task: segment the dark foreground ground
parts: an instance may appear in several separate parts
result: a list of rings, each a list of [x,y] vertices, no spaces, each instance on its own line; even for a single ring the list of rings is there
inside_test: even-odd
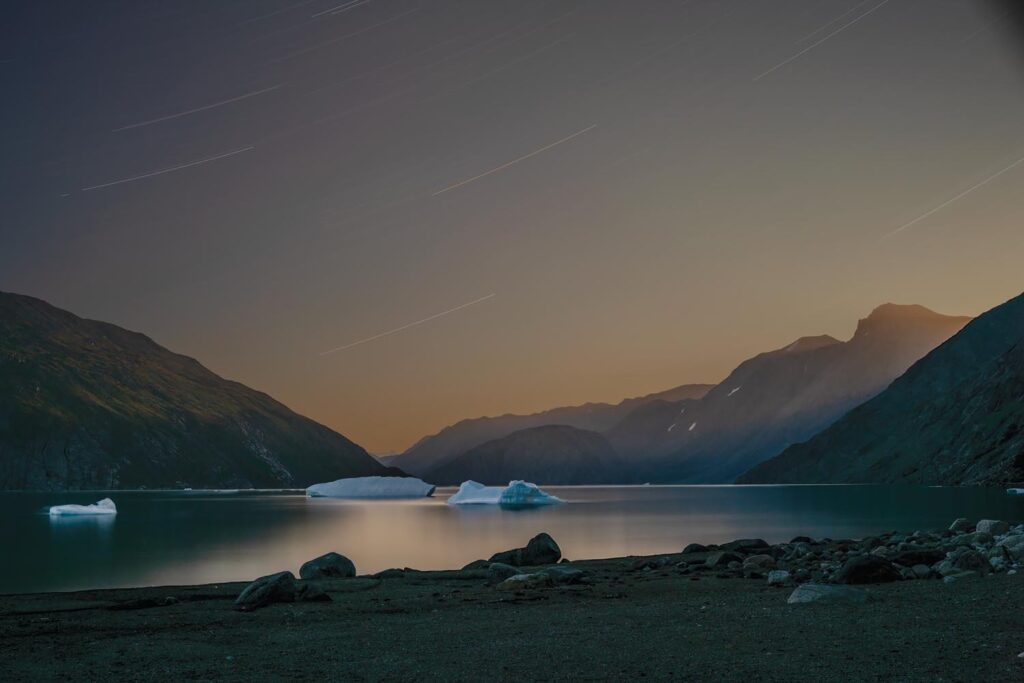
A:
[[[422,572],[389,579],[356,578],[324,582],[332,602],[277,604],[247,614],[233,610],[233,601],[245,584],[97,591],[0,597],[0,680],[270,680],[303,679],[368,681],[579,680],[810,681],[1024,681],[1024,579],[1022,575],[1002,575],[956,581],[906,581],[868,587],[877,600],[864,604],[786,604],[791,588],[770,588],[761,580],[709,578],[692,579],[669,568],[632,572],[630,559],[573,563],[588,571],[594,583],[506,593],[465,572]],[[113,610],[111,606],[166,596],[178,598],[176,605]]]

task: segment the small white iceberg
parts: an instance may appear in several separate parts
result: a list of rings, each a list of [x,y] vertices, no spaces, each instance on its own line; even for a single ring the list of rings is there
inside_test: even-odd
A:
[[[458,491],[447,500],[448,505],[463,505],[486,504],[519,507],[536,506],[566,502],[561,499],[546,493],[535,484],[519,480],[511,481],[507,487],[497,486],[486,486],[475,481],[470,480],[462,483]]]
[[[1020,495],[1024,495],[1024,488],[1009,488],[1005,491],[1009,494]]]
[[[315,484],[306,489],[307,497],[351,498],[361,499],[390,498],[418,498],[432,496],[435,486],[413,477],[393,477],[371,476],[341,479],[331,482]]]
[[[71,504],[52,506],[48,509],[50,517],[71,516],[100,515],[115,515],[117,511],[115,503],[110,498],[106,498],[94,504],[86,505]]]

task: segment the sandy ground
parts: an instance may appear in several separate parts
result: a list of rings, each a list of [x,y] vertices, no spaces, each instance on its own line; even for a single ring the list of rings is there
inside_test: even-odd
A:
[[[242,584],[0,596],[0,677],[4,680],[191,680],[514,681],[581,680],[808,681],[1024,681],[1024,579],[1022,575],[967,579],[948,586],[940,581],[911,581],[868,587],[877,600],[861,605],[831,604],[787,605],[790,588],[770,588],[761,580],[704,578],[695,581],[672,568],[632,572],[630,559],[573,563],[589,572],[593,584],[508,593],[459,572],[410,573],[399,579],[361,578],[323,582],[333,601],[274,605],[248,614],[232,609]],[[175,596],[177,604],[137,609],[109,609],[129,600]]]

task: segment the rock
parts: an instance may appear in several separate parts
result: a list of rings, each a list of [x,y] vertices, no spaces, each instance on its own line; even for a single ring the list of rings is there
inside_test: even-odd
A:
[[[291,571],[287,571],[258,578],[247,586],[238,597],[235,602],[235,608],[244,611],[250,611],[276,603],[281,603],[315,601],[330,601],[330,597],[317,585],[309,583],[298,583]]]
[[[759,550],[766,549],[770,547],[768,543],[761,539],[738,539],[722,545],[720,547],[721,550],[743,553],[752,553]]]
[[[993,535],[999,535],[1007,533],[1010,529],[1010,526],[1006,521],[996,520],[983,519],[978,522],[974,531],[983,532]]]
[[[498,562],[489,563],[488,571],[489,579],[494,582],[500,582],[515,575],[519,574],[519,569],[510,565]]]
[[[832,603],[866,603],[870,598],[869,594],[862,589],[852,588],[848,586],[841,586],[807,583],[797,587],[789,597],[787,601],[788,604],[804,604],[817,602]]]
[[[968,532],[974,530],[975,525],[965,518],[958,518],[949,526],[949,531],[956,532]]]
[[[814,540],[807,536],[798,536],[793,538],[790,542],[790,544],[804,543],[809,544],[813,544]]]
[[[557,563],[561,557],[561,551],[556,542],[546,533],[541,533],[530,540],[526,547],[497,553],[490,558],[490,562],[499,562],[515,566],[537,566]]]
[[[931,569],[928,565],[924,564],[918,564],[911,567],[911,568],[916,578],[920,579],[924,579],[928,578],[931,574]]]
[[[473,561],[462,567],[463,571],[469,570],[473,570],[488,569],[491,563],[486,560],[480,559]]]
[[[708,547],[697,543],[690,543],[682,550],[682,554],[699,553],[706,552],[709,550]]]
[[[979,531],[967,535],[966,539],[971,545],[990,546],[995,542],[993,535],[984,531]]]
[[[997,545],[1006,548],[1013,558],[1017,560],[1024,560],[1024,534],[1014,534],[1006,537],[999,541]]]
[[[584,583],[586,578],[586,573],[579,569],[573,567],[560,565],[543,570],[539,572],[548,575],[554,583],[563,585]]]
[[[723,551],[716,551],[709,554],[705,561],[705,565],[710,568],[725,568],[732,562],[741,562],[743,558],[731,552]]]
[[[851,558],[837,571],[834,577],[835,583],[848,584],[862,584],[888,582],[901,580],[902,576],[892,563],[885,559],[874,555],[864,555]]]
[[[552,579],[548,574],[541,572],[536,573],[522,574],[515,575],[504,580],[496,586],[496,590],[508,591],[527,590],[548,587],[554,583]]]
[[[988,573],[990,569],[988,558],[976,550],[972,549],[967,549],[955,556],[952,563],[954,568],[961,571],[972,571],[983,575]]]
[[[299,574],[302,579],[349,578],[357,576],[354,563],[344,556],[334,552],[330,552],[307,562],[301,566]]]
[[[743,561],[742,568],[745,570],[755,569],[756,570],[766,570],[774,568],[776,564],[775,558],[769,555],[763,554],[749,556]]]
[[[896,563],[908,567],[912,567],[915,565],[931,565],[941,561],[945,558],[945,553],[939,549],[922,548],[917,549],[909,549],[892,556],[891,560]]]
[[[767,580],[767,584],[770,586],[783,586],[789,583],[791,576],[789,572],[784,570],[773,570],[768,573]]]

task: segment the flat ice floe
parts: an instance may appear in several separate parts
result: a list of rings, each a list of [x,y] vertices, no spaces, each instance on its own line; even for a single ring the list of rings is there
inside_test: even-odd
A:
[[[49,509],[49,516],[73,516],[96,515],[115,515],[117,512],[115,503],[110,498],[106,498],[94,504],[84,505],[71,504],[52,506]]]
[[[542,491],[536,484],[518,480],[511,481],[507,487],[497,486],[486,486],[475,481],[470,480],[462,483],[458,491],[447,500],[448,505],[463,505],[484,504],[523,507],[562,503],[566,501]]]
[[[1017,495],[1024,495],[1024,488],[1008,488],[1006,491],[1007,493]]]
[[[361,499],[386,498],[418,498],[432,496],[435,486],[413,477],[391,477],[371,476],[341,479],[331,482],[315,484],[306,489],[307,497],[353,498]]]

